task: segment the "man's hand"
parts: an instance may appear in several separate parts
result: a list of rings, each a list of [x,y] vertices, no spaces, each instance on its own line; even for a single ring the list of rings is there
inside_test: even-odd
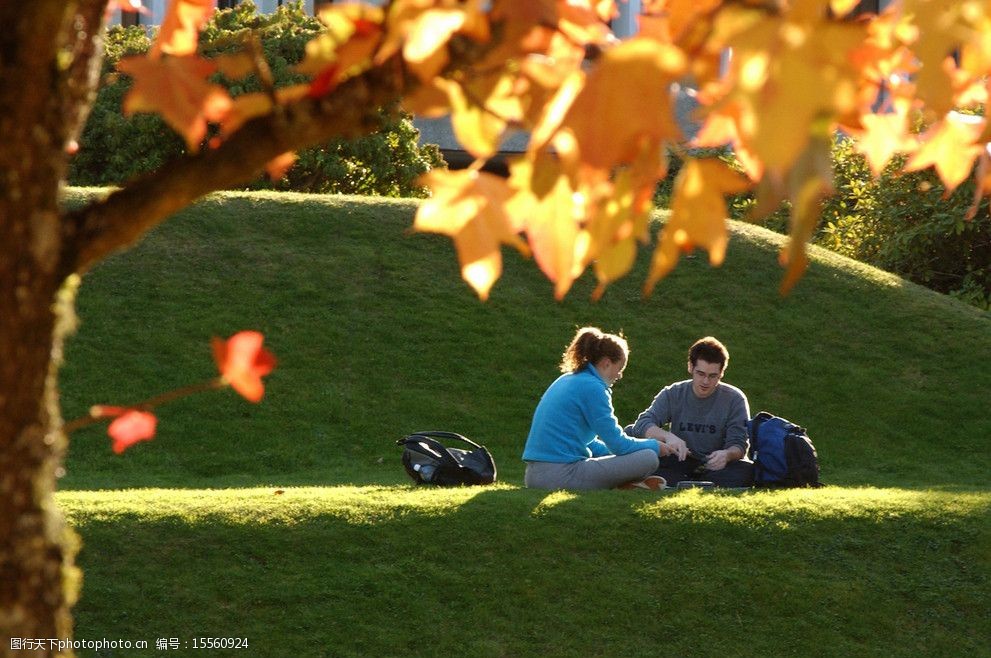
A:
[[[717,471],[725,468],[729,462],[741,459],[744,456],[742,450],[735,446],[729,448],[715,451],[709,454],[709,458],[704,467],[710,471]]]
[[[722,470],[727,464],[729,460],[728,459],[727,450],[717,450],[710,453],[709,458],[705,465],[705,468],[710,471],[715,471]]]
[[[679,461],[684,461],[690,452],[685,441],[672,433],[669,432],[662,442],[670,448],[667,454],[673,454],[677,455]]]

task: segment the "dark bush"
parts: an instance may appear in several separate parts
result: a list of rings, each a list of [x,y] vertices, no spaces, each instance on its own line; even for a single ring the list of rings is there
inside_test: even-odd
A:
[[[409,116],[395,108],[383,108],[380,131],[356,140],[336,140],[298,153],[298,162],[279,182],[260,177],[247,188],[395,196],[420,196],[424,191],[415,184],[418,175],[445,164],[436,145],[417,145],[418,134]],[[144,52],[151,46],[148,36],[141,27],[113,27],[107,32],[104,80],[80,141],[80,148],[70,165],[70,183],[77,185],[115,185],[138,174],[155,169],[184,152],[184,142],[157,115],[139,114],[124,118],[120,105],[131,84],[129,77],[113,73],[120,58]],[[257,14],[254,4],[247,0],[232,9],[218,11],[202,33],[201,50],[206,58],[237,50],[251,35],[257,35],[276,87],[298,83],[305,78],[291,70],[305,56],[305,45],[320,29],[320,22],[306,14],[299,2],[283,6],[271,14]],[[262,85],[255,75],[235,82],[218,77],[218,82],[226,86],[232,96],[262,90]]]
[[[912,281],[986,309],[991,305],[991,220],[987,200],[983,200],[974,218],[968,221],[965,216],[973,201],[975,180],[972,176],[944,200],[945,188],[932,170],[895,174],[904,162],[903,158],[891,163],[877,180],[873,177],[864,157],[855,150],[852,140],[840,137],[833,148],[833,168],[836,192],[826,203],[815,242],[840,253],[898,274]]]
[[[917,283],[985,309],[991,308],[991,216],[987,199],[983,200],[974,218],[968,221],[965,217],[973,201],[975,183],[973,176],[946,198],[944,186],[932,170],[897,174],[906,159],[895,159],[876,180],[864,157],[855,150],[853,140],[838,136],[831,152],[835,192],[825,203],[813,242],[837,252],[897,274]],[[754,194],[749,193],[729,198],[729,215],[735,219],[749,219],[755,205]],[[680,159],[673,154],[667,178],[658,185],[654,202],[661,207],[669,206],[672,182],[680,166]],[[788,206],[787,202],[773,213],[758,220],[761,225],[782,233],[788,233]],[[716,156],[739,169],[731,153],[712,149],[701,155]]]

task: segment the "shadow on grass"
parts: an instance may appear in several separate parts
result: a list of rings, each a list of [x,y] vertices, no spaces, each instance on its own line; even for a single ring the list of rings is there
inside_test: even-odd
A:
[[[79,560],[87,576],[77,612],[77,636],[139,639],[211,637],[247,637],[254,655],[342,656],[391,655],[443,656],[784,655],[979,655],[991,644],[987,614],[991,585],[989,495],[851,490],[847,492],[719,495],[684,492],[660,497],[636,492],[552,493],[505,487],[466,490],[419,490],[406,487],[339,491],[302,489],[231,492],[120,492],[98,504],[95,496],[71,494],[63,503],[85,543]]]

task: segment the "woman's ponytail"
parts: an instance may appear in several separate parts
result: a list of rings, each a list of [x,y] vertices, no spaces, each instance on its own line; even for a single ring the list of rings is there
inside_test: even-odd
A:
[[[577,332],[563,354],[560,368],[562,372],[576,372],[589,363],[597,363],[602,357],[607,357],[614,361],[625,359],[628,355],[628,346],[626,341],[621,335],[608,334],[595,327],[582,327]]]

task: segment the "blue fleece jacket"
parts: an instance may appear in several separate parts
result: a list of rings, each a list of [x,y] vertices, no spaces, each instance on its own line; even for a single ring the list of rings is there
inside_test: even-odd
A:
[[[619,425],[613,409],[610,387],[591,363],[576,372],[563,374],[546,390],[536,408],[523,454],[523,460],[559,463],[570,463],[591,457],[610,454],[623,455],[644,449],[659,450],[658,442],[653,439],[638,439],[627,436]]]

